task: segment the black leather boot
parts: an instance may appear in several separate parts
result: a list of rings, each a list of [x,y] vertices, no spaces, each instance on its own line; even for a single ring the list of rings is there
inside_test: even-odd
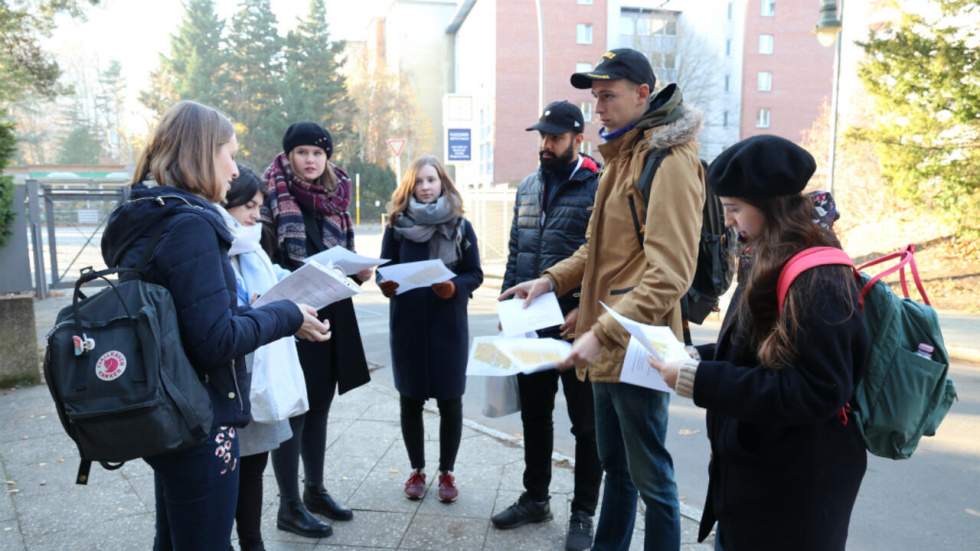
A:
[[[553,516],[550,510],[549,499],[535,502],[525,491],[517,501],[506,509],[495,515],[491,519],[492,524],[499,529],[512,529],[530,523],[538,523],[552,520]]]
[[[353,515],[352,510],[335,501],[323,487],[316,488],[309,486],[304,486],[303,498],[303,502],[308,510],[314,513],[320,514],[334,520],[341,521],[348,521],[352,519]]]
[[[277,527],[282,530],[306,537],[313,538],[325,538],[331,536],[333,531],[331,526],[315,517],[298,501],[280,502],[277,520]]]

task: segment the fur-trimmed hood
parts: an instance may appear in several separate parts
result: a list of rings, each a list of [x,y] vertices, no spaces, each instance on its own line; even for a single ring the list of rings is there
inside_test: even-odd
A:
[[[684,104],[681,90],[677,85],[672,83],[667,86],[649,100],[649,106],[646,112],[637,123],[636,127],[645,131],[652,130],[649,135],[649,139],[651,148],[661,149],[675,146],[695,141],[703,126],[703,114],[697,109]]]

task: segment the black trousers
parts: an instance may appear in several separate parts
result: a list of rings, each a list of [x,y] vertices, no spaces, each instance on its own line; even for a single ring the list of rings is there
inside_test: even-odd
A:
[[[571,426],[571,432],[575,438],[574,494],[571,509],[594,515],[598,500],[599,487],[602,479],[602,471],[596,447],[593,397],[590,383],[577,380],[574,369],[559,373],[556,369],[542,372],[517,376],[519,389],[524,439],[525,470],[523,477],[524,485],[529,495],[536,500],[543,500],[549,497],[554,439],[553,413],[559,378],[565,395]]]
[[[327,395],[324,407],[310,410],[304,414],[289,419],[293,436],[272,452],[272,460],[275,476],[279,487],[281,504],[292,501],[296,502],[300,501],[298,481],[298,471],[300,456],[303,462],[306,486],[318,488],[323,486],[325,454],[329,408],[337,385],[332,385]]]
[[[439,471],[452,471],[461,440],[462,426],[462,398],[446,400],[437,400],[440,416],[440,448]],[[401,395],[400,400],[401,415],[400,416],[403,438],[409,457],[412,469],[421,469],[425,468],[423,409],[424,401]]]
[[[238,537],[243,547],[252,546],[262,542],[260,523],[262,510],[263,474],[268,463],[269,451],[240,458],[239,492],[235,518]]]

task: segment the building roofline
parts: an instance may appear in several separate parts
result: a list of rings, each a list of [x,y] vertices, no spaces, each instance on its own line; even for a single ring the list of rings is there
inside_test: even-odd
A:
[[[455,34],[465,21],[476,2],[476,0],[464,0],[459,6],[455,16],[446,30],[446,34]]]

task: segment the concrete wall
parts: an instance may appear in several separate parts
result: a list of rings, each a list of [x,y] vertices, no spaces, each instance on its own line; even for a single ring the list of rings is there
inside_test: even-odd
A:
[[[6,387],[16,383],[33,382],[39,381],[39,361],[34,313],[34,300],[32,294],[0,296],[0,387]]]
[[[25,202],[26,190],[24,185],[14,185],[13,207],[16,214],[12,227],[12,233],[8,238],[6,244],[0,248],[0,294],[22,292],[33,290],[29,256],[29,244],[27,230],[27,210]],[[0,323],[7,323],[1,317]]]

